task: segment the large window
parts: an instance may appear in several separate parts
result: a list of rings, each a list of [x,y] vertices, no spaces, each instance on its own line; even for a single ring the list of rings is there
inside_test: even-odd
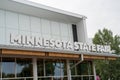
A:
[[[0,59],[0,78],[3,80],[33,80],[33,71],[32,58],[9,58],[4,57]],[[37,72],[38,80],[67,80],[67,65],[66,60],[58,59],[37,59]],[[91,61],[85,61],[72,68],[71,67],[71,72],[72,80],[94,80],[93,74],[92,63]],[[71,60],[70,63],[70,67],[76,64],[78,61]]]
[[[2,61],[2,78],[6,78],[15,77],[15,59],[11,58],[3,58]]]
[[[38,76],[44,76],[44,67],[43,60],[42,59],[38,59],[37,62],[37,70]]]
[[[0,58],[0,79],[1,77],[1,56]]]
[[[18,58],[16,60],[16,65],[17,73],[17,77],[32,77],[33,76],[32,72],[33,73],[32,63],[31,59],[26,59],[22,58],[24,59]]]
[[[76,68],[77,67],[72,67],[74,68],[71,68],[71,75],[77,75],[76,71],[77,73]],[[70,60],[70,67],[71,67],[76,64],[76,61],[72,60],[71,62]]]
[[[50,59],[46,60],[38,59],[37,62],[38,77],[40,80],[44,79],[42,78],[49,80],[53,79],[54,80],[67,80],[67,72],[66,61],[64,60],[52,60]],[[45,76],[47,77],[42,77]]]
[[[93,71],[92,66],[92,62],[90,61],[85,61],[79,64],[73,68],[71,70],[72,80],[94,80]],[[71,66],[75,65],[77,62],[78,61],[72,61],[70,62]]]
[[[67,75],[67,71],[65,70],[67,70],[65,61],[57,60],[53,61],[47,60],[45,63],[46,72],[46,76],[63,76]]]
[[[86,61],[82,63],[77,66],[77,74],[80,75],[93,75],[92,62],[88,61]]]
[[[23,79],[30,80],[34,80],[32,79],[33,75],[33,70],[32,63],[32,59],[22,58],[12,58],[6,57],[8,58],[4,57],[0,59],[0,76],[1,76],[3,80],[20,80],[18,79],[23,80]]]

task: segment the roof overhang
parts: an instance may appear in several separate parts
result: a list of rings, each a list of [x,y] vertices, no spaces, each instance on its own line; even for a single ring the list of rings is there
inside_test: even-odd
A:
[[[58,9],[50,7],[36,3],[26,0],[0,0],[0,8],[5,10],[9,10],[15,12],[21,13],[34,16],[47,19],[52,20],[64,22],[76,23],[80,21],[82,19],[86,19],[86,18],[85,16],[73,13]]]
[[[44,52],[48,53],[46,52],[51,53],[64,54],[74,55],[72,54],[77,55],[81,55],[82,53],[85,57],[85,58],[89,59],[89,58],[93,60],[96,59],[104,59],[115,58],[113,59],[120,57],[120,56],[116,55],[117,54],[105,53],[100,53],[92,52],[80,51],[76,51],[62,50],[57,49],[43,48],[29,47],[22,46],[8,45],[0,45],[0,49],[4,49],[2,50],[6,49],[11,50],[16,50],[29,51],[34,51],[32,52],[36,51],[40,52]],[[39,53],[38,56],[40,55]]]

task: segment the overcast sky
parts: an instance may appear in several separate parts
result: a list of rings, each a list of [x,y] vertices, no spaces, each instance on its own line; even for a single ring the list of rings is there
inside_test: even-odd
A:
[[[45,5],[60,9],[68,11],[79,14],[84,15],[87,17],[86,23],[88,36],[90,38],[92,38],[94,35],[98,30],[99,29],[107,28],[111,30],[114,34],[115,36],[115,34],[120,35],[120,0],[29,0],[32,1],[37,2]]]

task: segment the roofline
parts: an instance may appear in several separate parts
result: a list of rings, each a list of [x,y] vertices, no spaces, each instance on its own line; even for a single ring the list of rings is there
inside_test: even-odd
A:
[[[11,0],[18,3],[20,3],[28,5],[39,8],[51,11],[62,14],[71,16],[79,18],[87,19],[87,17],[86,16],[75,13],[74,13],[67,11],[55,8],[48,6],[38,3],[32,2],[33,1],[23,0]]]

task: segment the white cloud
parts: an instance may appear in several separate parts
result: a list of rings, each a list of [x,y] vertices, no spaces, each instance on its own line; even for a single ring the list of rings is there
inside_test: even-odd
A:
[[[88,17],[86,24],[87,24],[88,37],[93,37],[94,35],[98,30],[99,29],[103,29],[105,27],[112,30],[114,34],[116,34],[120,35],[120,23],[119,25],[120,18],[119,13],[120,15],[120,0],[73,0],[75,1],[71,0],[29,0],[32,1],[37,2],[45,5],[61,9],[72,12],[84,15]]]

